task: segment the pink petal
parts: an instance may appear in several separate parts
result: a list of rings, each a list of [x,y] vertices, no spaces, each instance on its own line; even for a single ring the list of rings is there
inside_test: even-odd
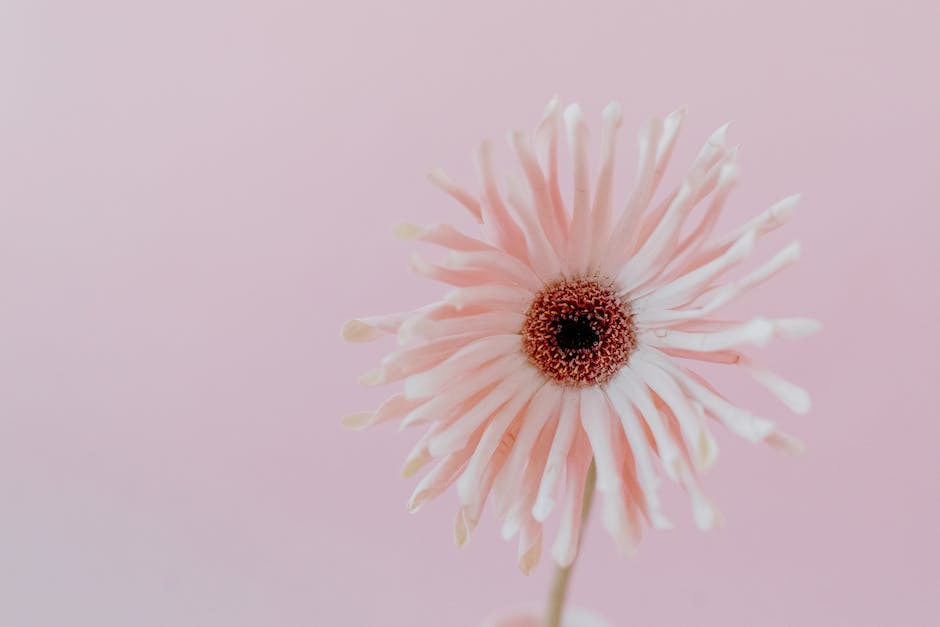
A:
[[[533,374],[528,384],[517,385],[512,397],[490,417],[480,442],[465,469],[457,485],[459,497],[463,503],[470,505],[481,502],[481,480],[507,430],[540,386],[544,384]]]
[[[492,165],[491,146],[489,142],[485,141],[479,146],[476,157],[476,163],[479,177],[484,189],[483,197],[484,201],[482,212],[484,225],[497,245],[510,254],[524,261],[528,259],[524,237],[518,225],[512,218],[504,204],[496,183]]]
[[[422,227],[409,224],[401,224],[395,228],[394,234],[401,239],[422,241],[434,244],[457,251],[473,251],[496,250],[493,246],[478,239],[466,235],[449,225],[439,224],[426,227]]]
[[[487,311],[489,312],[459,317],[435,320],[427,317],[415,316],[402,325],[399,331],[399,341],[405,343],[416,339],[427,340],[432,340],[475,332],[488,332],[494,334],[507,334],[518,333],[524,322],[524,314],[510,311]]]
[[[515,284],[529,289],[535,292],[541,289],[543,285],[542,280],[534,273],[530,267],[507,253],[497,250],[489,251],[459,252],[451,254],[454,264],[463,267],[487,270]]]
[[[405,395],[411,398],[426,397],[442,391],[465,375],[472,372],[481,366],[502,356],[521,353],[520,344],[520,335],[510,334],[484,336],[467,344],[452,354],[448,358],[431,369],[409,377],[405,382]]]
[[[533,516],[540,522],[545,520],[554,507],[556,488],[563,473],[566,459],[579,427],[579,399],[576,391],[566,390],[564,394],[559,421],[541,480],[536,500],[532,512]]]
[[[510,504],[510,495],[521,491],[520,481],[526,463],[532,464],[535,453],[534,449],[537,439],[548,422],[557,418],[563,396],[560,388],[551,384],[546,384],[540,388],[531,401],[522,418],[522,424],[504,467],[497,480],[496,501],[497,513],[500,517],[504,517]],[[544,448],[544,457],[548,452],[547,444]]]
[[[580,409],[582,425],[592,448],[597,471],[597,490],[603,500],[602,519],[605,528],[614,538],[620,550],[625,553],[632,551],[635,545],[622,488],[620,469],[621,465],[614,453],[610,414],[607,405],[606,398],[598,388],[584,388],[581,392],[581,404]]]
[[[523,288],[506,285],[490,284],[476,286],[457,288],[445,295],[445,301],[455,306],[458,310],[468,307],[484,307],[496,309],[524,312],[533,295],[531,291]]]
[[[507,175],[507,199],[513,208],[521,226],[529,253],[530,265],[537,274],[547,278],[556,276],[561,272],[562,266],[561,259],[550,242],[531,199],[527,196],[527,192],[513,175]]]
[[[432,398],[407,415],[401,423],[402,428],[435,420],[444,420],[450,417],[460,415],[457,411],[470,399],[476,394],[500,382],[504,382],[506,377],[520,368],[525,361],[521,356],[511,355],[496,360],[467,375],[448,389]]]
[[[647,439],[634,407],[628,403],[620,402],[619,397],[616,402],[608,389],[608,398],[618,414],[626,439],[635,461],[637,479],[650,516],[651,522],[655,528],[670,528],[672,524],[662,511],[660,499],[658,493],[659,479],[654,466]]]
[[[427,370],[437,365],[471,342],[489,336],[484,332],[479,331],[440,338],[417,345],[401,349],[386,356],[376,370],[363,376],[359,381],[365,385],[377,385],[396,381]]]
[[[589,253],[591,248],[590,201],[590,187],[586,145],[587,132],[580,107],[575,103],[565,109],[564,116],[567,131],[569,150],[572,162],[573,184],[574,189],[571,228],[568,239],[567,258],[567,269],[570,276],[581,276],[586,271]]]
[[[518,365],[502,374],[496,386],[478,403],[467,411],[451,424],[433,437],[429,443],[429,449],[434,456],[446,454],[462,447],[475,429],[487,422],[502,405],[508,401],[515,403],[520,395],[525,395],[534,378],[532,372],[527,369],[520,369]],[[428,404],[434,403],[438,396]],[[441,396],[446,396],[449,392]]]
[[[457,185],[450,178],[442,169],[436,169],[428,174],[427,180],[450,195],[468,210],[476,219],[479,223],[483,221],[482,212],[480,204],[474,196]]]
[[[441,494],[452,485],[459,475],[460,471],[473,451],[482,432],[482,428],[470,439],[465,447],[443,458],[420,480],[408,502],[408,511],[413,513],[419,510],[423,505]]]
[[[579,548],[579,539],[582,522],[582,509],[586,478],[591,459],[591,448],[584,433],[579,429],[579,434],[566,461],[568,468],[567,488],[564,493],[559,527],[552,550],[553,560],[563,568],[572,564]]]
[[[483,269],[460,267],[450,267],[446,265],[427,261],[419,253],[413,253],[411,257],[411,266],[414,271],[430,279],[435,280],[457,287],[469,287],[493,284],[507,283],[512,286],[514,282],[500,274]]]
[[[383,422],[400,419],[424,403],[424,399],[408,399],[402,394],[395,394],[382,403],[375,412],[363,412],[345,417],[343,421],[344,426],[353,429],[360,429]]]
[[[612,205],[611,198],[617,139],[616,134],[621,124],[621,108],[619,103],[611,102],[605,108],[603,114],[604,123],[602,128],[600,164],[595,189],[594,203],[591,212],[591,246],[588,266],[588,270],[599,270],[603,263],[612,220]]]
[[[511,135],[511,142],[528,182],[537,216],[552,247],[556,254],[565,252],[563,233],[556,219],[548,184],[539,165],[530,141],[525,134],[516,132]]]
[[[637,239],[638,227],[644,211],[649,203],[653,193],[656,162],[656,148],[663,131],[663,123],[656,118],[648,122],[641,131],[639,137],[639,153],[636,182],[624,209],[614,227],[606,250],[603,272],[613,274],[618,272],[623,263],[633,251]]]
[[[543,118],[536,132],[539,148],[544,164],[543,168],[546,174],[556,227],[562,237],[562,241],[566,241],[568,230],[568,218],[560,190],[557,165],[557,138],[560,119],[560,111],[558,98],[554,97],[547,105]]]

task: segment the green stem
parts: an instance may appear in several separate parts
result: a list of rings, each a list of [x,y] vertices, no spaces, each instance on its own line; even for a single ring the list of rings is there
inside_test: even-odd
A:
[[[548,609],[546,617],[546,627],[561,627],[561,621],[570,579],[575,562],[565,567],[556,567],[549,598]],[[594,460],[592,459],[586,478],[582,503],[581,521],[578,539],[578,546],[579,550],[576,554],[575,561],[580,551],[580,546],[592,504],[596,481],[596,470]]]

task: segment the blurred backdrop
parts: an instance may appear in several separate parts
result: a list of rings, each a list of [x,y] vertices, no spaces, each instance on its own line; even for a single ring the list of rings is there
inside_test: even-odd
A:
[[[459,207],[423,180],[433,166],[474,188],[471,154],[480,139],[534,126],[551,95],[580,102],[595,129],[605,102],[619,99],[625,113],[616,199],[623,200],[632,177],[635,128],[686,103],[691,111],[666,183],[675,183],[711,130],[730,119],[744,170],[724,224],[741,221],[794,191],[804,193],[796,219],[761,248],[761,260],[793,238],[804,242],[804,261],[739,304],[740,312],[818,317],[827,329],[800,344],[771,346],[764,360],[814,393],[814,412],[794,418],[745,378],[718,373],[721,389],[805,439],[809,453],[796,460],[719,433],[720,460],[704,481],[729,522],[710,535],[695,531],[684,495],[668,486],[667,506],[678,529],[649,534],[635,559],[622,559],[594,520],[573,583],[573,602],[607,615],[617,626],[937,625],[940,428],[936,391],[940,102],[936,78],[940,13],[935,2],[810,1],[538,2],[288,2],[60,2],[7,0],[0,5],[0,625],[15,627],[470,626],[495,609],[544,597],[552,569],[547,562],[527,579],[488,515],[465,550],[452,541],[453,492],[413,516],[404,509],[414,483],[398,477],[399,464],[417,436],[391,427],[357,434],[340,427],[341,415],[374,407],[386,391],[362,390],[355,382],[392,344],[342,345],[338,329],[345,318],[419,305],[443,290],[407,270],[412,245],[391,237],[398,222],[469,224]]]

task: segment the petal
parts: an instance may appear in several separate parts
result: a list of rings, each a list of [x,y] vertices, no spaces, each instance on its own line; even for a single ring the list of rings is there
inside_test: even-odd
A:
[[[341,333],[344,340],[351,342],[366,342],[374,340],[385,334],[396,334],[404,321],[416,312],[402,312],[398,313],[352,319],[344,323]]]
[[[553,559],[559,567],[567,567],[573,563],[578,551],[583,521],[583,506],[587,476],[591,460],[591,451],[585,434],[581,431],[567,460],[568,470],[567,488],[563,496],[562,509],[559,526],[552,550]]]
[[[522,524],[532,516],[531,510],[536,498],[559,421],[557,410],[554,416],[547,421],[537,436],[533,445],[520,482],[514,487],[510,483],[504,498],[498,500],[505,501],[504,505],[498,505],[504,517],[502,532],[503,537],[509,541],[519,530]],[[560,403],[556,409],[560,410]]]
[[[523,263],[516,258],[502,251],[496,250],[486,251],[458,252],[451,255],[451,261],[457,266],[487,270],[497,274],[520,286],[527,288],[535,292],[541,289],[544,284],[528,265]]]
[[[401,475],[405,478],[409,478],[418,472],[422,467],[433,459],[429,452],[427,444],[430,438],[440,427],[440,423],[432,423],[425,433],[414,446],[407,456],[401,468]]]
[[[458,288],[451,291],[444,298],[445,302],[454,305],[458,310],[473,306],[506,309],[513,311],[524,312],[532,298],[532,292],[526,289],[507,285],[487,284],[477,286]]]
[[[567,259],[567,269],[570,276],[578,276],[586,271],[591,244],[590,211],[590,187],[586,145],[587,131],[580,106],[573,103],[565,109],[564,116],[572,165],[573,185],[574,190],[571,229],[568,240]]]
[[[498,498],[496,504],[498,516],[503,517],[511,503],[508,494],[519,491],[522,474],[527,462],[532,463],[533,450],[537,439],[549,421],[557,419],[563,396],[561,388],[551,384],[546,384],[541,387],[532,399],[524,414],[521,426],[504,467],[496,482],[504,487],[496,493],[506,493],[506,498]],[[548,447],[544,449],[547,457]]]
[[[431,369],[422,373],[411,376],[405,381],[405,393],[408,398],[426,397],[442,391],[465,375],[472,372],[484,364],[506,355],[521,353],[519,335],[491,335],[471,342]]]
[[[645,354],[638,351],[630,364],[630,369],[638,375],[672,411],[678,421],[685,441],[694,454],[693,459],[697,467],[702,468],[709,466],[712,450],[707,436],[698,417],[683,391],[671,375],[654,364],[644,359]]]
[[[686,107],[682,107],[670,113],[663,122],[663,130],[657,144],[656,157],[656,164],[654,173],[653,186],[654,190],[659,185],[667,167],[687,113]],[[714,140],[717,136],[713,135],[710,139],[710,141]]]
[[[728,162],[721,166],[715,191],[708,208],[696,228],[687,236],[671,251],[666,254],[668,261],[662,271],[653,276],[647,284],[672,280],[676,277],[685,274],[699,265],[691,262],[706,243],[707,238],[711,233],[723,209],[732,187],[737,181],[740,171],[734,162]]]
[[[527,576],[532,574],[540,561],[542,548],[542,526],[529,513],[521,527],[520,534],[518,556],[518,564],[521,572]]]
[[[809,395],[805,390],[750,359],[742,355],[738,362],[749,374],[796,414],[801,415],[808,413],[811,408],[811,401]]]
[[[386,356],[378,368],[360,378],[360,382],[364,385],[377,385],[396,381],[427,370],[437,365],[471,342],[490,336],[484,332],[479,331],[440,338],[421,344],[400,349]]]
[[[695,300],[688,309],[680,310],[666,309],[661,306],[649,305],[635,312],[637,323],[643,326],[661,326],[698,318],[705,316],[747,291],[761,284],[799,259],[800,253],[800,246],[798,242],[792,242],[770,260],[745,276],[729,284],[717,287],[704,293]],[[650,297],[656,296],[654,292]]]
[[[467,375],[454,385],[445,391],[436,395],[408,414],[401,423],[402,428],[435,420],[442,420],[454,416],[454,412],[477,394],[500,381],[504,381],[506,376],[516,371],[524,364],[524,360],[519,356],[510,355],[496,360]]]
[[[408,399],[402,394],[395,394],[382,403],[375,412],[363,412],[345,417],[343,421],[344,426],[353,429],[360,429],[383,422],[400,419],[424,403],[424,399]]]
[[[514,176],[507,175],[507,199],[514,210],[522,229],[529,254],[530,264],[538,275],[545,277],[557,276],[561,271],[562,265],[561,259],[550,241],[540,220],[532,201],[528,196],[528,192]]]
[[[483,141],[479,147],[476,156],[476,163],[478,175],[484,190],[483,197],[484,201],[482,211],[484,225],[500,248],[519,259],[528,260],[525,239],[521,230],[508,211],[503,201],[497,186],[492,164],[491,145],[489,141]]]
[[[528,367],[521,369],[517,366],[511,373],[506,373],[496,385],[485,397],[430,440],[429,449],[432,455],[439,456],[461,448],[473,432],[481,425],[488,422],[501,406],[511,400],[515,403],[520,396],[525,396],[528,401],[529,388],[535,375]]]
[[[666,473],[671,479],[677,480],[677,466],[681,459],[681,451],[678,443],[673,439],[654,404],[647,387],[629,368],[624,368],[606,388],[607,394],[618,413],[622,416],[627,415],[635,407],[641,414],[653,437],[657,452],[661,460]]]
[[[481,205],[474,196],[461,188],[455,183],[450,178],[443,170],[438,168],[428,174],[427,180],[450,195],[468,210],[479,223],[483,221]]]
[[[400,224],[395,228],[394,233],[397,238],[408,240],[416,240],[434,244],[457,251],[474,251],[497,250],[489,244],[464,234],[449,225],[440,224],[424,227],[408,224]]]
[[[438,320],[417,316],[404,323],[399,331],[399,342],[404,343],[418,339],[429,341],[447,337],[476,332],[487,332],[491,334],[507,334],[518,333],[522,328],[524,321],[524,314],[510,311],[489,311],[485,313]]]
[[[408,511],[412,513],[417,512],[423,505],[441,494],[452,485],[457,478],[461,469],[473,451],[482,432],[481,428],[468,442],[464,448],[444,457],[420,480],[408,502]]]
[[[635,462],[637,479],[647,506],[651,522],[654,527],[662,529],[671,528],[672,524],[662,511],[661,502],[658,493],[659,479],[654,466],[647,439],[635,409],[628,403],[615,403],[608,388],[607,394],[612,406],[616,408],[622,427]]]
[[[707,263],[637,299],[635,303],[638,310],[642,310],[655,308],[666,309],[682,305],[689,302],[708,287],[710,282],[744,259],[753,251],[756,235],[753,231],[749,231],[722,255]],[[624,285],[628,285],[629,277],[625,274],[620,274]]]
[[[775,426],[771,421],[755,416],[751,412],[735,406],[710,389],[701,379],[693,374],[670,363],[664,358],[660,359],[656,358],[651,353],[647,353],[650,359],[655,360],[659,365],[670,373],[695,400],[733,432],[748,441],[757,442],[763,441],[775,432]]]
[[[481,499],[481,481],[487,466],[511,423],[516,419],[523,407],[527,405],[541,383],[533,372],[528,382],[517,386],[512,397],[490,417],[480,442],[457,483],[458,494],[462,502],[469,505],[479,503]]]
[[[483,269],[460,267],[450,267],[446,265],[427,261],[418,253],[413,253],[411,257],[411,266],[414,271],[430,279],[435,280],[457,287],[470,287],[495,284],[506,284],[512,285],[516,283],[502,274]]]
[[[568,231],[568,219],[559,184],[557,161],[557,139],[561,113],[557,96],[548,103],[542,120],[536,132],[537,144],[537,149],[544,163],[543,168],[546,174],[556,227],[565,242]]]
[[[773,338],[775,331],[775,325],[769,320],[757,317],[750,321],[732,326],[724,330],[710,333],[691,332],[674,329],[659,329],[652,331],[646,331],[641,334],[641,341],[650,346],[680,349],[702,352],[719,351],[747,344],[763,347]]]
[[[646,124],[639,134],[639,152],[636,181],[629,198],[614,227],[606,249],[603,267],[605,273],[614,274],[633,251],[637,236],[640,219],[652,196],[656,164],[656,147],[664,129],[661,121],[653,119]]]
[[[621,124],[621,108],[619,103],[611,102],[604,108],[600,162],[595,191],[594,203],[591,212],[590,252],[588,270],[599,270],[604,260],[604,254],[611,227],[611,218],[612,208],[611,197],[616,148],[616,134]]]
[[[536,500],[532,512],[535,519],[541,522],[545,520],[554,507],[556,488],[563,473],[570,448],[579,429],[579,401],[577,393],[566,389],[563,399],[559,421],[541,480]]]
[[[554,209],[548,185],[533,149],[530,139],[523,133],[518,132],[511,135],[511,144],[519,160],[529,185],[537,217],[544,231],[556,254],[565,252],[564,244],[565,238],[554,213]]]
[[[581,415],[582,425],[592,448],[597,469],[597,491],[602,495],[602,523],[615,540],[620,551],[624,553],[631,552],[636,545],[623,492],[620,471],[621,465],[615,455],[611,430],[611,421],[605,395],[597,388],[589,387],[581,390]]]

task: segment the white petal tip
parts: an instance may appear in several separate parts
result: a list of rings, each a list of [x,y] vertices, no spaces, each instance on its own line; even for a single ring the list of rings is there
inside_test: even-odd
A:
[[[426,179],[431,183],[437,186],[448,186],[452,181],[442,168],[435,168],[426,174]]]
[[[455,307],[458,311],[463,309],[467,305],[466,298],[466,292],[459,288],[449,291],[443,298],[443,301]]]
[[[708,142],[714,146],[723,146],[726,142],[727,136],[727,132],[732,122],[728,121],[718,128],[709,138]]]
[[[802,245],[800,241],[793,241],[781,251],[781,255],[785,257],[787,262],[796,262],[802,255]]]
[[[415,399],[425,397],[429,395],[430,391],[424,379],[419,374],[406,379],[405,382],[403,392],[406,399]]]
[[[454,535],[455,543],[460,547],[466,546],[469,540],[472,527],[462,507],[458,512],[455,522],[454,531]]]
[[[672,118],[683,118],[687,115],[688,111],[688,104],[683,104],[675,109],[674,111],[670,113],[667,117]]]
[[[567,553],[563,553],[561,549],[556,545],[552,551],[552,557],[553,561],[558,568],[567,568],[573,563],[576,556],[577,551],[570,551]]]
[[[797,415],[807,415],[812,409],[812,402],[809,394],[804,391],[802,394],[798,394],[791,399],[788,404],[789,408]]]
[[[470,475],[463,473],[458,480],[456,487],[459,500],[463,506],[468,506],[472,504],[475,496],[472,482],[470,480]]]
[[[566,107],[563,113],[566,124],[571,125],[579,123],[583,120],[583,111],[578,103],[572,103]]]
[[[561,100],[557,94],[552,96],[546,106],[544,111],[544,115],[547,116],[554,112],[558,107]]]
[[[342,417],[341,422],[344,427],[355,430],[360,430],[370,425],[374,416],[374,412],[361,412]]]
[[[426,460],[419,457],[420,458],[411,459],[407,460],[402,466],[400,473],[403,478],[409,478],[415,475],[424,465]]]
[[[555,504],[553,500],[549,498],[539,498],[533,507],[532,512],[533,517],[539,522],[544,522],[550,514]]]
[[[703,444],[698,452],[696,461],[698,469],[702,471],[706,471],[712,468],[717,461],[718,455],[717,445],[713,441],[709,441],[707,444]]]
[[[519,562],[520,571],[527,576],[531,575],[535,570],[541,558],[541,542],[537,542],[520,555]]]
[[[697,527],[703,531],[709,531],[723,525],[723,516],[711,505],[702,504],[697,506],[694,515],[694,519]]]
[[[413,240],[418,238],[423,234],[425,229],[416,225],[405,223],[396,226],[393,231],[394,237],[405,240]]]
[[[367,342],[376,339],[382,335],[381,330],[362,321],[357,319],[353,319],[344,323],[341,333],[343,339],[350,342]]]
[[[406,506],[408,513],[414,514],[418,512],[427,501],[427,497],[425,492],[421,492],[412,496],[409,500]]]
[[[364,386],[373,386],[378,385],[384,382],[381,370],[377,368],[365,373],[359,377],[358,382]]]
[[[775,320],[774,325],[776,333],[783,339],[792,340],[801,339],[810,335],[817,333],[822,330],[823,326],[821,322],[817,320],[808,318],[787,318]]]
[[[775,212],[780,211],[792,211],[802,198],[802,193],[796,193],[786,197],[774,205],[773,208]]]
[[[616,126],[620,123],[622,116],[622,108],[619,102],[613,101],[606,105],[603,111],[603,117],[610,125]]]
[[[518,532],[520,527],[520,522],[516,516],[507,516],[503,523],[500,532],[503,539],[507,541],[511,540]]]
[[[774,448],[795,456],[800,456],[806,454],[806,445],[800,440],[787,434],[778,431],[769,435],[765,440],[766,443]]]

